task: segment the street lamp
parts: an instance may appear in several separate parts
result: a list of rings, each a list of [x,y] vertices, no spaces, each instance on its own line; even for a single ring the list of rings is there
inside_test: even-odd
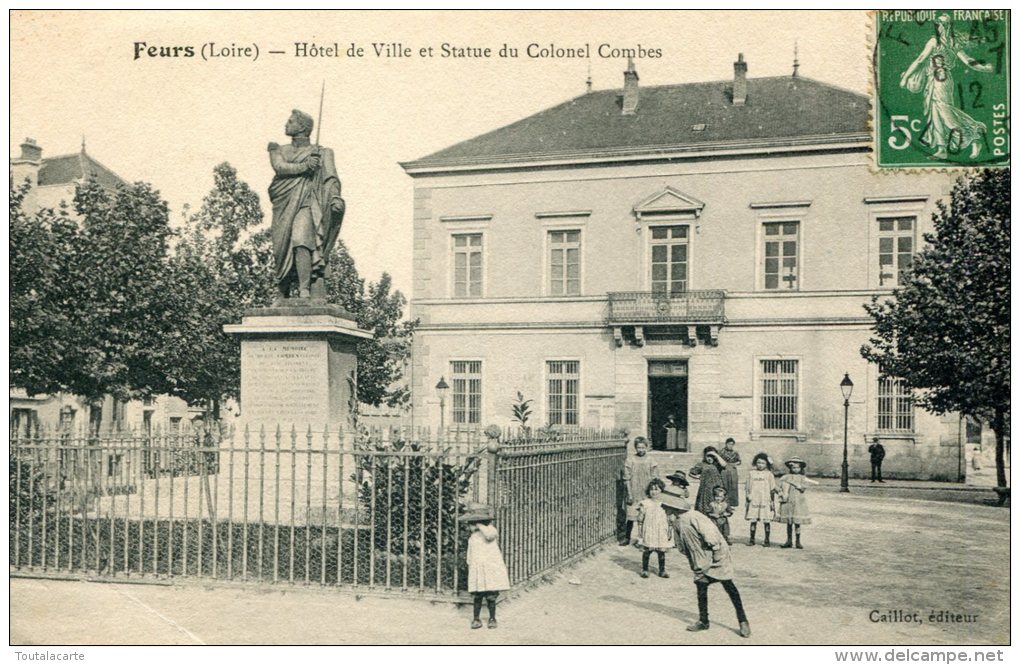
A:
[[[844,398],[844,440],[842,470],[841,477],[840,492],[849,492],[848,479],[848,420],[849,402],[853,389],[853,384],[847,372],[840,383],[840,388]]]
[[[442,375],[435,387],[440,400],[440,429],[443,429],[445,424],[445,405],[446,397],[449,391],[450,387],[445,381],[445,379]]]

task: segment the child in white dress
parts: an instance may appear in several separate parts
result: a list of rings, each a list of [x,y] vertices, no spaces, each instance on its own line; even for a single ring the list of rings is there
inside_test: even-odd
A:
[[[466,557],[468,566],[468,590],[473,596],[473,619],[471,625],[472,629],[482,628],[480,614],[483,600],[487,605],[489,615],[488,628],[493,629],[497,628],[496,611],[496,603],[499,592],[510,589],[508,571],[498,544],[498,532],[493,523],[494,518],[491,510],[483,504],[469,504],[466,511],[460,518],[461,522],[469,525],[471,532],[468,540]]]
[[[670,577],[665,569],[665,551],[673,546],[672,530],[666,514],[658,498],[665,488],[665,484],[657,477],[648,483],[646,490],[646,498],[639,503],[638,510],[638,519],[639,533],[638,544],[642,549],[642,570],[640,574],[643,579],[649,577],[648,569],[651,553],[656,551],[659,571],[658,575],[662,578]]]
[[[772,468],[771,460],[765,452],[759,452],[754,458],[752,463],[753,467],[748,474],[745,490],[745,517],[750,523],[750,537],[747,544],[751,546],[755,545],[757,522],[762,522],[764,526],[764,547],[770,547],[770,523],[775,517],[775,496],[778,490]]]

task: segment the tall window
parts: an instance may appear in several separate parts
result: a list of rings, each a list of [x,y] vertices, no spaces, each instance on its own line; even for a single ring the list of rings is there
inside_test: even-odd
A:
[[[548,425],[578,425],[579,361],[547,361],[548,399]]]
[[[452,408],[453,422],[457,424],[479,424],[481,420],[481,361],[452,361],[451,366],[453,407]]]
[[[454,268],[454,297],[482,297],[482,234],[477,234],[459,234],[453,236]]]
[[[651,288],[652,292],[667,293],[683,292],[687,290],[688,254],[688,228],[685,224],[676,226],[661,226],[651,227]]]
[[[35,409],[27,408],[13,408],[11,411],[11,436],[25,438],[35,436],[39,430],[39,420],[38,415]]]
[[[798,362],[794,360],[761,360],[761,429],[766,430],[780,430],[791,431],[797,429],[797,369]]]
[[[124,428],[126,425],[127,402],[115,398],[113,401],[113,423],[115,428],[119,430]]]
[[[74,428],[76,411],[73,407],[65,406],[59,411],[59,429],[64,432],[71,432]]]
[[[913,432],[914,426],[913,401],[910,390],[900,378],[884,377],[879,379],[878,390],[878,430],[884,432]]]
[[[549,231],[550,263],[550,284],[549,291],[550,295],[580,295],[580,268],[581,234],[579,230],[570,230],[560,231]]]
[[[784,221],[782,222],[766,222],[763,226],[763,232],[764,288],[768,290],[798,289],[798,231],[799,223],[794,221]]]
[[[914,231],[916,216],[900,216],[896,217],[878,217],[879,231],[878,237],[879,245],[878,257],[879,263],[879,287],[892,287],[902,284],[902,272],[911,265],[914,247]]]

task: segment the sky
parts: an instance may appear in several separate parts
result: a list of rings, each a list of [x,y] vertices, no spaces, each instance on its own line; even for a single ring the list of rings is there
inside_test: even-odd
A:
[[[600,57],[598,47],[658,50],[661,56],[635,58],[641,86],[730,79],[738,52],[744,54],[750,78],[791,74],[796,43],[801,75],[866,93],[869,73],[867,12],[754,11],[380,12],[189,12],[128,12],[20,11],[11,16],[10,151],[13,158],[26,136],[36,139],[45,157],[78,152],[84,137],[88,153],[128,181],[149,181],[161,192],[177,220],[186,204],[197,208],[212,186],[213,166],[229,161],[267,204],[266,189],[272,177],[265,145],[287,140],[282,129],[292,107],[318,116],[320,87],[325,84],[320,143],[334,149],[348,210],[341,234],[363,277],[374,280],[389,271],[396,287],[411,296],[412,206],[413,181],[398,165],[528,116],[584,93],[589,67],[594,89],[622,88],[625,57]],[[526,57],[528,44],[574,48],[588,43],[592,58]],[[203,44],[235,52],[258,47],[259,57],[202,58]],[[297,43],[339,47],[340,56],[296,57]],[[491,57],[441,57],[443,43],[460,48],[491,48]],[[394,44],[411,49],[411,57],[376,57],[373,44]],[[143,49],[178,46],[178,57],[149,57]],[[497,57],[503,44],[518,48],[518,58]],[[364,49],[363,58],[345,55],[352,43]],[[419,55],[432,46],[433,58]],[[195,57],[182,57],[189,45]],[[146,42],[137,59],[137,42]]]

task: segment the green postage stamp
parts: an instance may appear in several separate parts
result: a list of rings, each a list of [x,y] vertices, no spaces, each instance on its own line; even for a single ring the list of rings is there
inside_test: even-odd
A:
[[[876,164],[879,168],[970,167],[1007,166],[1010,156],[1009,59],[1009,10],[879,10],[875,14],[873,126]]]

